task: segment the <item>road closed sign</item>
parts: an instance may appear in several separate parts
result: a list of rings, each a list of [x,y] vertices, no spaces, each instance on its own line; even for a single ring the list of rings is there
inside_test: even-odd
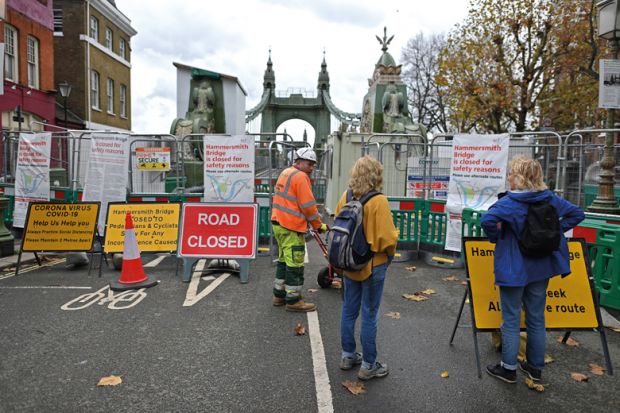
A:
[[[182,213],[182,222],[180,230],[178,256],[185,257],[225,258],[251,259],[255,258],[256,250],[257,204],[226,204],[204,203],[184,203]]]

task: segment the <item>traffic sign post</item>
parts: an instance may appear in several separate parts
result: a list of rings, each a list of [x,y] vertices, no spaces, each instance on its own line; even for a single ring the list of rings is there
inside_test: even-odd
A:
[[[248,282],[249,274],[249,262],[256,257],[257,237],[257,216],[258,206],[254,204],[192,203],[185,203],[183,206],[177,254],[184,262],[183,282],[190,282],[192,269],[195,262],[202,258],[233,259],[239,262],[240,268],[240,280],[243,284]]]

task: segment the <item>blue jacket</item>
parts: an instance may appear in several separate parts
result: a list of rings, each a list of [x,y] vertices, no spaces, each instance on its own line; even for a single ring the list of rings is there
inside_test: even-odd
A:
[[[565,275],[570,273],[570,266],[566,239],[562,233],[559,249],[549,256],[541,258],[535,258],[523,256],[519,248],[517,234],[521,234],[524,228],[529,204],[544,201],[549,202],[555,208],[560,219],[560,226],[563,233],[573,228],[585,218],[584,212],[578,207],[558,196],[549,190],[531,192],[509,192],[490,207],[488,211],[482,216],[481,225],[492,243],[496,243],[494,258],[494,266],[495,282],[497,286],[520,287],[558,275]]]

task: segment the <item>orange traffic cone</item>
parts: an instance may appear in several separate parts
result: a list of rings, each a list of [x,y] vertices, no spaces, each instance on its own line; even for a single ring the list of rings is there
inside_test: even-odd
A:
[[[127,212],[126,216],[125,229],[122,270],[118,282],[110,282],[110,289],[116,291],[122,291],[132,289],[148,288],[157,285],[158,281],[150,278],[145,274],[141,259],[134,228],[131,213]]]

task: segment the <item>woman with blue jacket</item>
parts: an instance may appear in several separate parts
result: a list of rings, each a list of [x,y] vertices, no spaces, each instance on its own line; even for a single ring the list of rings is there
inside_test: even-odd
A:
[[[495,203],[482,217],[481,224],[490,241],[496,244],[494,256],[494,267],[495,283],[499,288],[503,322],[501,327],[502,341],[502,350],[501,363],[487,366],[487,372],[494,377],[509,383],[515,383],[517,366],[532,380],[539,381],[544,364],[544,356],[546,343],[545,316],[546,292],[550,277],[570,274],[570,266],[567,242],[563,234],[577,225],[585,218],[583,211],[578,207],[558,196],[548,189],[543,180],[542,168],[539,162],[522,156],[517,156],[510,161],[508,180],[511,189]],[[562,233],[558,249],[547,256],[536,258],[523,255],[519,247],[519,237],[525,226],[529,204],[547,202],[554,207],[560,220],[560,229]],[[519,348],[520,316],[522,304],[524,308],[527,334],[526,361],[517,364],[517,356]]]

